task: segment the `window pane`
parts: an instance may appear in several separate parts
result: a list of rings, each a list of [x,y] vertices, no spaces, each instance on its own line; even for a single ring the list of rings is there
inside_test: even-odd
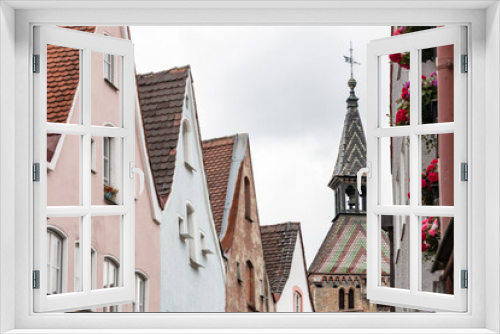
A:
[[[47,45],[47,122],[70,124],[81,124],[80,117],[80,101],[79,94],[81,90],[79,89],[80,73],[80,50],[76,49],[52,45]]]
[[[122,243],[121,236],[121,216],[93,216],[91,219],[91,236],[92,244],[102,262],[98,262],[97,269],[97,289],[117,287],[121,286],[119,271],[121,261],[122,263],[121,252]]]
[[[421,217],[422,227],[422,232],[420,237],[420,241],[422,249],[421,258],[421,269],[420,281],[421,291],[449,294],[453,294],[453,263],[454,232],[453,225],[453,218],[449,217]]]
[[[380,286],[401,289],[410,289],[410,280],[409,271],[410,265],[409,258],[409,216],[399,215],[390,216],[384,214],[381,218],[381,257],[380,261],[381,271],[381,275]]]
[[[123,203],[123,196],[122,192],[123,188],[122,143],[123,138],[94,137],[96,150],[96,172],[87,171],[91,174],[91,190],[92,192],[91,205],[114,205]]]
[[[47,219],[47,290],[48,294],[65,293],[80,291],[75,289],[75,283],[80,285],[81,279],[77,280],[73,279],[75,275],[81,268],[81,262],[76,262],[75,244],[79,239],[80,235],[81,221],[81,217],[53,217]]]
[[[424,124],[450,122],[454,122],[454,49],[453,45],[425,49],[421,50],[422,61],[421,76],[421,107],[422,111],[421,118],[421,123]]]
[[[422,190],[421,197],[421,201],[422,205],[445,206],[454,206],[454,134],[440,134],[438,135],[425,135],[421,136],[421,162],[422,166],[421,181],[421,186]]]
[[[380,73],[390,73],[390,76],[380,76],[380,83],[379,98],[380,118],[379,122],[380,127],[387,128],[385,127],[404,126],[410,124],[409,116],[410,110],[409,102],[410,96],[409,90],[410,64],[410,52],[402,52],[380,57]]]
[[[113,55],[109,55],[96,52],[91,52],[92,62],[92,67],[101,70],[92,71],[91,76],[91,80],[92,84],[91,91],[92,102],[91,107],[91,125],[96,126],[109,126],[120,127],[122,118],[121,114],[122,106],[122,92],[120,83],[121,77],[121,57]]]
[[[47,206],[76,206],[81,205],[80,171],[81,161],[80,156],[81,136],[71,135],[64,135],[49,133],[47,136],[47,159],[48,167],[46,172],[47,182]]]
[[[379,168],[380,172],[380,204],[385,205],[408,205],[410,193],[409,161],[410,147],[409,137],[384,137],[380,139],[380,164]]]

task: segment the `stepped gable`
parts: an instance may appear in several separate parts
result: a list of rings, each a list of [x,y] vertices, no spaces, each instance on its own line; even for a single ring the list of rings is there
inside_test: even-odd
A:
[[[227,192],[228,187],[228,183],[232,160],[234,144],[236,135],[228,137],[218,138],[203,141],[202,145],[203,151],[203,158],[207,179],[209,194],[217,235],[220,236]]]
[[[288,222],[275,225],[265,225],[261,226],[261,236],[265,262],[272,293],[280,295],[282,292],[290,274],[294,250],[300,231],[300,223],[296,222]]]
[[[60,123],[66,123],[75,100],[75,96],[79,82],[79,50],[55,45],[47,45],[47,122]],[[47,134],[47,162],[51,162],[61,135],[59,134]],[[96,26],[63,26],[60,28],[64,28],[91,33],[95,33]]]
[[[173,181],[178,141],[180,132],[183,106],[187,80],[191,75],[189,65],[164,71],[137,75],[138,91],[145,134],[156,191],[161,206],[163,209],[170,193]]]
[[[342,274],[353,275],[366,274],[366,261],[367,257],[366,234],[366,215],[351,215],[347,214],[341,216],[331,227],[322,244],[314,260],[309,269],[309,274]],[[386,232],[382,231],[381,237],[382,241],[382,252],[381,275],[390,275],[390,241]]]

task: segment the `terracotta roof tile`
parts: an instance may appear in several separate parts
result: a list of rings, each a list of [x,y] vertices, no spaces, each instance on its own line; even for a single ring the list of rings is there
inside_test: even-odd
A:
[[[220,237],[220,235],[227,191],[230,170],[231,166],[235,136],[219,138],[203,141],[203,157],[207,180],[211,205],[217,233]]]
[[[47,122],[63,123],[67,122],[68,118],[75,96],[79,81],[79,50],[53,45],[47,45]],[[49,134],[47,140],[47,161],[50,162],[55,151],[60,135]],[[96,26],[63,26],[62,28],[71,29],[91,33],[95,33]]]
[[[292,263],[293,255],[297,239],[300,232],[300,223],[296,222],[289,222],[275,225],[265,225],[261,226],[261,236],[265,262],[272,293],[281,294],[290,274]]]
[[[173,181],[178,140],[179,138],[186,82],[190,74],[190,66],[185,66],[155,73],[139,74],[137,78],[140,102],[146,139],[150,158],[151,168],[157,193],[160,203],[163,209],[170,192]]]
[[[342,215],[332,225],[321,246],[314,260],[309,269],[309,273],[320,274],[366,274],[366,216],[362,215]],[[390,242],[386,233],[382,230],[382,253],[381,251],[382,261],[381,266],[383,275],[390,275]]]

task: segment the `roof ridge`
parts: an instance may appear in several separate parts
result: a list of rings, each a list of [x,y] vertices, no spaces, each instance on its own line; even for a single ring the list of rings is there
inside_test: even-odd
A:
[[[150,76],[163,74],[174,73],[176,72],[172,72],[176,70],[178,71],[191,70],[191,66],[188,64],[186,65],[181,66],[177,67],[174,67],[169,69],[156,72],[153,71],[141,74],[137,74],[137,76],[141,77],[145,77]]]

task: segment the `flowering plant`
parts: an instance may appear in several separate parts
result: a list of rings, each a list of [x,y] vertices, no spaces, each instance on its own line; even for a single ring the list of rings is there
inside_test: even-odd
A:
[[[430,217],[422,220],[422,236],[421,241],[422,257],[424,261],[432,260],[432,257],[436,254],[438,249],[440,236],[439,225],[438,218]]]
[[[119,191],[119,190],[109,185],[104,185],[104,197],[109,200],[113,200],[116,195]]]
[[[433,122],[432,105],[433,100],[437,99],[437,72],[432,72],[428,78],[424,75],[422,75],[422,120],[424,124],[431,123]],[[396,101],[398,109],[396,115],[395,126],[410,125],[410,80],[403,85],[401,92],[401,97]]]
[[[423,170],[421,182],[422,192],[422,205],[434,205],[434,200],[436,197],[432,190],[432,184],[437,184],[439,179],[438,170],[438,159],[433,159],[427,168]]]
[[[401,68],[408,69],[410,68],[410,52],[403,53],[399,53],[388,55],[392,63],[397,63]],[[433,28],[434,27],[418,26],[399,26],[394,32],[393,36],[409,33]],[[423,49],[422,52],[422,60],[424,63],[429,59],[433,59],[432,51],[429,49]]]

